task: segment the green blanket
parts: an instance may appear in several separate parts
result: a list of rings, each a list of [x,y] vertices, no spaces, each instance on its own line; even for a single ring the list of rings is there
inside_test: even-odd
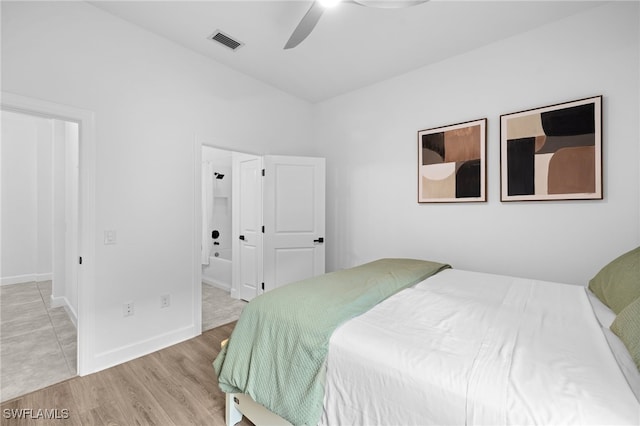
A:
[[[412,259],[382,259],[370,263],[293,283],[265,293],[251,301],[244,309],[228,342],[213,363],[221,388],[224,392],[245,393],[270,410],[296,425],[316,425],[321,418],[324,390],[325,360],[327,356],[330,337],[335,329],[344,322],[365,312],[380,302],[399,291],[415,284],[449,266],[444,264]]]

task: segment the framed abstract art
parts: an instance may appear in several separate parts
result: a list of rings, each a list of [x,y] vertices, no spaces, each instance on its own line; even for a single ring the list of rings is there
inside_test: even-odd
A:
[[[602,96],[589,98],[508,114],[500,115],[501,201],[511,201],[568,200],[587,199],[602,199]]]
[[[486,134],[487,118],[430,129],[418,131],[418,203],[453,202],[486,202]]]

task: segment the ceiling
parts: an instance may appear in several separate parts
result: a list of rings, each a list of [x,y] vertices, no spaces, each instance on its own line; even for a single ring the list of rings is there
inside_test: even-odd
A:
[[[544,25],[601,4],[593,1],[481,1],[435,0],[405,9],[388,9],[365,7],[352,3],[342,3],[324,13],[311,35],[294,49],[284,50],[283,46],[310,6],[312,1],[293,0],[173,1],[90,1],[93,5],[101,9],[293,95],[314,103],[378,82]],[[217,29],[245,44],[234,51],[208,39]]]

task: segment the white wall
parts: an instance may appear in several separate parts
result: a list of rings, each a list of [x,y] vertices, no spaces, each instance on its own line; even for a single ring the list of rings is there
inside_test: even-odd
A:
[[[639,11],[637,2],[614,2],[558,22],[317,105],[314,113],[317,154],[327,156],[328,271],[383,257],[415,257],[450,262],[453,267],[565,282],[585,284],[608,260],[640,244],[638,169],[639,147]],[[604,95],[604,201],[518,202],[500,203],[499,180],[499,115],[596,95]],[[417,130],[488,117],[488,202],[479,204],[417,204]]]
[[[101,369],[194,335],[196,311],[194,289],[194,138],[220,141],[221,147],[247,152],[307,155],[310,151],[311,105],[111,16],[85,2],[56,2],[2,2],[2,90],[93,111],[96,124],[96,203],[95,282],[85,284],[93,287],[91,305],[92,342],[86,344],[88,371]],[[103,245],[103,230],[117,230],[117,245]],[[136,315],[124,318],[122,306],[125,301],[134,301]],[[171,308],[160,310],[160,294],[171,294]]]
[[[53,143],[52,120],[10,112],[2,112],[2,247],[1,268],[2,284],[12,284],[24,282],[50,280],[52,273],[53,219],[53,166],[52,149]]]
[[[53,145],[54,141],[53,128],[53,120],[40,119],[36,117],[32,117],[36,122],[38,138],[37,143],[36,168],[37,190],[37,230],[38,234],[37,245],[37,256],[36,273],[40,281],[51,279],[52,267],[53,229],[54,225],[53,220]]]
[[[53,261],[53,276],[51,300],[52,306],[65,306],[68,311],[73,322],[77,324],[78,296],[78,225],[78,190],[79,128],[78,123],[57,120],[53,120],[54,137],[53,150]]]
[[[53,275],[52,292],[52,298],[64,294],[63,285],[66,281],[66,243],[65,239],[66,233],[66,184],[65,180],[66,172],[65,168],[66,158],[66,143],[54,143],[53,150],[53,219],[54,223],[52,271]],[[65,122],[58,120],[54,120],[53,126],[54,138],[56,142],[65,140]],[[57,225],[62,223],[62,227]]]
[[[55,141],[59,145],[64,145],[64,187],[64,221],[66,225],[64,229],[65,276],[63,294],[64,300],[72,319],[76,324],[78,307],[78,275],[79,215],[79,123],[64,122],[64,134],[62,139]]]

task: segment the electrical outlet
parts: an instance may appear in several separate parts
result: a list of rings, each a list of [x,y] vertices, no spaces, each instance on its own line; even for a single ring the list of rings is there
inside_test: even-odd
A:
[[[134,303],[132,302],[125,302],[123,305],[123,315],[124,317],[131,316],[134,314]]]
[[[160,295],[160,306],[161,308],[165,308],[170,306],[170,294]]]

